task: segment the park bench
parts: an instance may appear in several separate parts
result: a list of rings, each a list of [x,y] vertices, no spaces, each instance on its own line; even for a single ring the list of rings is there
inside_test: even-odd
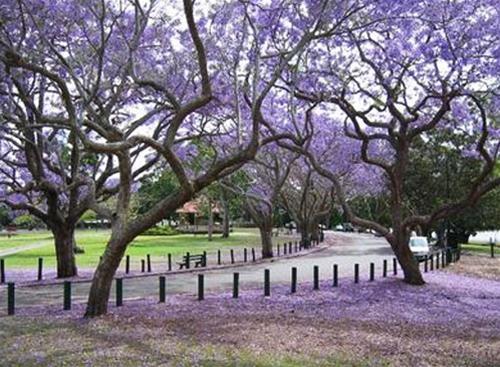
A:
[[[200,267],[206,267],[207,263],[206,258],[206,252],[202,253],[204,254],[195,254],[185,253],[187,254],[183,256],[183,258],[182,262],[177,262],[178,266],[179,264],[179,269],[185,268],[188,269],[190,268],[190,263],[194,261],[195,268]]]

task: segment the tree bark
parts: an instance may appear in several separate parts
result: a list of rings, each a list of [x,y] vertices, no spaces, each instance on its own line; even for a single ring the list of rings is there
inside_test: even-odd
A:
[[[94,317],[107,314],[109,296],[113,278],[125,253],[126,247],[128,242],[123,240],[115,239],[111,238],[107,245],[101,261],[95,271],[90,291],[86,310],[85,317]]]
[[[301,237],[301,243],[303,248],[310,248],[311,240],[310,234],[307,223],[301,222],[296,221],[297,229],[300,233]]]
[[[261,238],[262,252],[262,257],[265,258],[271,258],[274,256],[273,253],[272,232],[272,225],[271,227],[264,225],[260,226],[259,227],[260,234]]]
[[[55,240],[55,245],[57,264],[57,278],[63,278],[72,277],[77,275],[77,269],[74,251],[75,243],[74,235],[75,227],[76,226],[66,223],[53,229],[52,230]]]
[[[222,202],[223,209],[223,213],[222,234],[222,238],[229,238],[230,234],[230,228],[229,203],[227,197],[227,193],[224,188],[223,190],[222,188],[221,202]]]
[[[414,257],[409,247],[408,243],[408,239],[400,239],[395,241],[393,248],[395,254],[398,261],[402,268],[404,275],[404,281],[409,284],[414,285],[421,285],[425,284],[418,263]]]
[[[213,215],[212,200],[210,199],[208,203],[209,208],[208,219],[208,241],[212,241],[213,231],[213,227],[214,223],[213,219]]]

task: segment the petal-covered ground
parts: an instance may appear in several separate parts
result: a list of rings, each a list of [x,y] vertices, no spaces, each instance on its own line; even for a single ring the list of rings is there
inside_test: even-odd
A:
[[[420,287],[410,286],[395,278],[353,284],[352,279],[341,279],[339,288],[332,288],[328,282],[322,282],[320,291],[314,291],[311,284],[300,284],[297,294],[290,295],[288,285],[273,286],[271,297],[264,298],[262,289],[241,290],[241,297],[235,301],[229,293],[207,295],[205,301],[198,301],[187,295],[168,298],[166,304],[157,304],[154,299],[126,302],[124,307],[111,309],[110,315],[96,320],[82,320],[83,305],[77,306],[70,313],[42,307],[23,311],[17,316],[0,318],[0,354],[4,365],[52,365],[133,366],[142,365],[189,366],[193,365],[212,366],[226,365],[261,366],[331,366],[357,365],[364,366],[500,366],[500,281],[455,273],[471,261],[491,266],[492,259],[465,256],[461,265],[454,264],[445,270],[426,274],[427,285]]]

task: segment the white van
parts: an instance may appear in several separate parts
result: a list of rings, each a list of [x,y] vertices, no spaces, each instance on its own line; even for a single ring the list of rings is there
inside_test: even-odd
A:
[[[426,237],[420,236],[411,236],[409,242],[409,246],[416,259],[420,261],[425,259],[425,255],[426,256],[430,255],[430,249],[428,241]]]

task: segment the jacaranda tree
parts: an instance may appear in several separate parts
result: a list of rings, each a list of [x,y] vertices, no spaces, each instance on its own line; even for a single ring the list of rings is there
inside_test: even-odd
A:
[[[37,125],[60,127],[80,143],[86,152],[100,156],[112,156],[116,166],[115,205],[112,210],[93,199],[92,209],[112,221],[111,235],[102,258],[95,272],[89,296],[86,316],[106,314],[111,282],[128,245],[137,235],[172,213],[205,187],[237,170],[254,157],[259,147],[280,137],[261,137],[260,128],[268,107],[266,100],[283,71],[311,41],[347,28],[352,17],[365,8],[359,1],[340,2],[338,7],[326,0],[306,2],[274,1],[264,5],[250,2],[214,3],[195,11],[191,0],[181,2],[133,1],[52,1],[19,0],[3,2],[2,9],[1,61],[16,81],[30,73],[46,80],[47,90],[46,99],[52,106],[42,110],[32,103],[26,107],[37,119]],[[141,215],[130,217],[131,198],[137,179],[151,168],[157,159],[163,163],[154,166],[173,171],[179,187]],[[203,165],[195,170],[186,153],[201,145],[191,146],[192,141],[203,140],[212,144],[220,136],[227,149],[196,161]]]
[[[334,183],[336,196],[350,220],[360,226],[373,229],[386,237],[403,269],[406,282],[417,285],[425,283],[408,245],[411,230],[417,226],[428,226],[474,205],[480,197],[500,185],[500,179],[493,174],[500,148],[498,118],[500,105],[498,77],[500,49],[498,7],[498,1],[485,0],[476,2],[462,1],[449,2],[379,1],[376,13],[386,15],[386,21],[374,23],[369,29],[354,30],[344,37],[336,37],[318,42],[317,47],[310,47],[285,82],[290,93],[301,101],[318,107],[314,120],[319,124],[343,125],[345,134],[358,146],[361,159],[366,165],[376,168],[385,178],[385,187],[390,198],[390,227],[358,216],[352,209],[346,194],[351,188],[342,184],[337,175],[320,163],[313,149],[302,149],[318,171]],[[465,137],[474,143],[462,147],[462,155],[475,156],[480,167],[463,195],[424,212],[416,213],[408,210],[405,187],[407,183],[410,152],[418,141],[431,139],[434,130],[446,130]],[[338,52],[331,52],[334,46]]]

